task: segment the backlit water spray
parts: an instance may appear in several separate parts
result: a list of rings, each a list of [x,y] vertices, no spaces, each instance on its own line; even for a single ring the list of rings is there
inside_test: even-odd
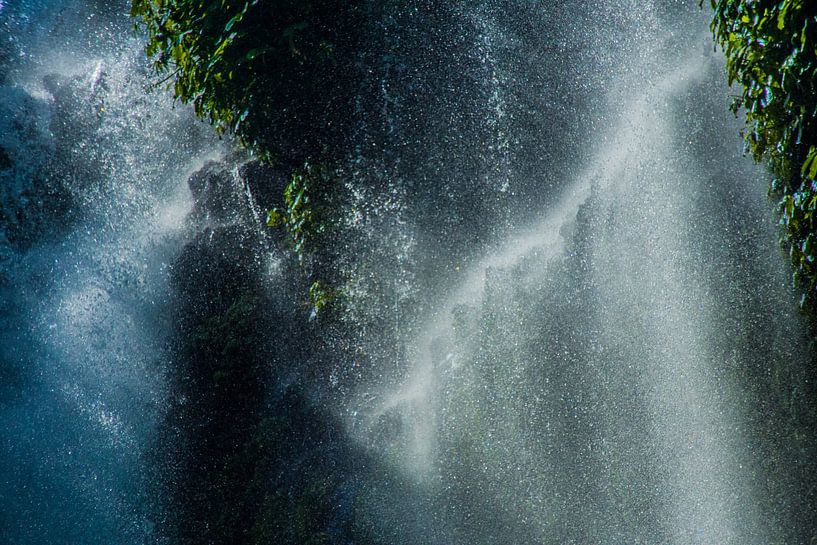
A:
[[[717,55],[689,46],[678,56],[670,49],[678,44],[654,38],[640,42],[634,58],[620,64],[624,75],[606,96],[613,109],[602,118],[609,127],[594,133],[589,144],[596,151],[531,229],[506,241],[458,275],[449,294],[433,306],[410,349],[412,368],[405,383],[386,393],[368,416],[374,431],[385,425],[401,431],[386,453],[404,471],[450,501],[463,501],[454,533],[464,542],[608,543],[753,544],[801,542],[785,504],[768,504],[768,487],[786,487],[785,478],[774,483],[775,464],[803,463],[796,446],[759,447],[757,433],[767,433],[752,407],[766,386],[752,387],[735,374],[792,365],[791,379],[801,382],[806,353],[777,353],[775,346],[799,335],[782,269],[772,261],[775,234],[764,217],[762,184],[748,165],[724,171],[719,153],[737,160],[739,143],[721,144],[735,125],[705,126],[689,119],[704,100],[724,104],[717,83],[722,68]],[[763,319],[775,322],[764,327],[765,350],[753,354],[741,346],[758,324],[721,324],[742,307],[733,303],[735,298],[779,300]],[[701,231],[713,210],[704,200],[734,199],[735,191],[753,196],[742,218],[731,219],[716,232]],[[725,265],[716,255],[756,240],[767,240],[768,256],[749,255],[746,248],[737,249],[740,261]],[[503,116],[494,93],[489,106],[499,124]],[[494,146],[506,148],[508,136],[499,132]],[[741,294],[734,284],[758,282]],[[644,24],[649,37],[658,21]],[[634,8],[650,20],[649,7]],[[745,267],[757,275],[747,280]]]
[[[524,2],[520,0],[363,2],[369,34],[352,67],[360,85],[344,188],[351,190],[350,239],[334,250],[352,277],[354,312],[329,327],[289,300],[304,281],[284,242],[257,224],[282,180],[243,186],[238,198],[217,183],[240,178],[239,168],[222,160],[229,145],[155,88],[125,3],[66,0],[0,0],[0,503],[0,542],[19,544],[171,543],[174,530],[197,526],[183,513],[232,513],[229,506],[208,504],[221,490],[201,491],[183,468],[193,467],[202,481],[218,483],[222,475],[199,459],[224,452],[185,427],[216,421],[227,437],[235,415],[216,403],[196,405],[173,385],[208,385],[213,377],[185,359],[184,347],[200,346],[172,321],[209,324],[188,334],[220,338],[246,322],[210,319],[193,298],[217,296],[222,283],[267,274],[270,314],[247,323],[273,323],[286,342],[269,334],[274,359],[258,415],[298,436],[257,437],[253,421],[234,436],[270,447],[283,463],[267,469],[273,479],[249,481],[258,497],[289,507],[254,528],[260,536],[291,514],[321,511],[285,495],[286,485],[330,505],[320,542],[353,543],[338,536],[351,527],[373,543],[453,545],[801,545],[815,541],[815,395],[806,328],[796,306],[765,193],[765,174],[741,154],[738,122],[730,117],[720,52],[713,52],[705,13],[694,1]],[[166,415],[191,406],[226,410],[191,421]],[[192,194],[185,180],[208,159],[220,160],[194,178]],[[333,483],[313,483],[303,466],[333,477]],[[243,256],[243,244],[278,254]],[[191,276],[178,282],[192,293],[173,288],[171,274]],[[188,370],[207,379],[185,383]],[[320,419],[330,413],[347,427]],[[301,337],[321,340],[301,347]]]

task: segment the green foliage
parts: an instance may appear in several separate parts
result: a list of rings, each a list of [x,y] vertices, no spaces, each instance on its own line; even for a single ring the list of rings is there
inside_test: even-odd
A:
[[[327,286],[321,281],[317,280],[311,284],[308,293],[309,299],[312,306],[315,310],[316,314],[321,312],[324,308],[335,300],[335,291]]]
[[[284,191],[284,206],[270,209],[267,213],[267,226],[274,228],[282,228],[287,231],[300,264],[305,267],[308,276],[313,280],[308,291],[309,302],[316,316],[336,300],[336,291],[327,285],[326,279],[336,280],[331,270],[319,270],[319,262],[326,259],[311,259],[318,254],[331,261],[331,254],[338,243],[340,216],[343,205],[340,178],[325,165],[306,162],[302,169],[296,170]]]
[[[356,75],[364,7],[362,2],[331,0],[245,0],[234,2],[223,0],[131,0],[131,14],[147,34],[146,54],[177,100],[192,104],[197,115],[213,124],[220,134],[231,133],[263,159],[276,160],[287,168],[301,164],[285,191],[283,207],[268,212],[267,225],[286,228],[293,242],[295,252],[312,287],[308,296],[316,314],[335,297],[323,282],[335,284],[331,271],[319,270],[319,261],[331,262],[336,241],[330,235],[337,192],[336,176],[327,166],[310,164],[308,157],[322,157],[327,162],[344,154],[349,120],[353,120],[360,81]],[[322,259],[313,259],[319,252]]]
[[[160,73],[170,72],[168,79],[173,79],[173,90],[176,97],[184,102],[192,102],[198,116],[209,118],[219,131],[239,131],[241,122],[249,115],[248,105],[256,82],[246,74],[253,70],[253,64],[269,51],[268,47],[249,47],[256,45],[253,37],[248,35],[243,23],[248,11],[258,9],[258,0],[234,3],[213,0],[209,2],[191,1],[133,0],[130,15],[142,21],[148,33],[147,55],[154,60],[153,67]]]
[[[714,38],[725,50],[729,82],[739,84],[740,93],[733,102],[733,112],[745,108],[747,125],[746,140],[755,160],[768,160],[775,177],[769,193],[778,199],[778,210],[783,228],[782,242],[789,252],[794,270],[794,281],[804,290],[800,308],[812,314],[817,308],[817,278],[815,234],[817,230],[817,181],[817,35],[817,3],[810,0],[710,0],[715,15],[711,26]]]
[[[234,2],[223,0],[131,0],[131,14],[147,34],[146,52],[157,71],[179,101],[193,104],[197,115],[215,125],[220,133],[233,133],[245,144],[263,156],[303,157],[327,145],[326,113],[336,107],[343,83],[352,80],[336,71],[339,55],[349,56],[348,44],[357,18],[356,6],[334,0],[250,0]]]
[[[327,199],[329,190],[334,180],[327,167],[323,165],[313,165],[307,162],[302,169],[296,171],[284,191],[284,208],[272,208],[267,213],[267,226],[272,227],[283,227],[289,232],[300,263],[304,264],[309,249],[329,230],[329,216],[331,212],[331,206]]]

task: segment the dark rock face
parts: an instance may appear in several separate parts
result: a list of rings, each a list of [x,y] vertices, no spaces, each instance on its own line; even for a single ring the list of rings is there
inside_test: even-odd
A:
[[[161,461],[158,479],[162,484],[168,527],[163,529],[181,543],[243,543],[239,522],[214,524],[228,513],[241,514],[248,512],[243,495],[254,473],[255,458],[247,453],[262,404],[265,381],[270,372],[267,359],[268,347],[265,335],[272,322],[262,309],[267,301],[261,281],[261,255],[267,248],[259,225],[252,223],[252,206],[230,166],[222,163],[210,162],[190,177],[188,183],[194,198],[194,209],[190,218],[193,237],[174,264],[173,282],[178,300],[176,341],[171,351],[173,363],[170,379],[175,396],[155,450]],[[212,526],[230,535],[215,536],[208,528]]]
[[[390,472],[347,436],[344,425],[333,415],[318,381],[326,381],[314,368],[329,359],[334,348],[325,339],[338,324],[310,321],[302,300],[307,286],[291,280],[303,274],[284,240],[276,241],[258,221],[258,201],[272,199],[270,187],[280,192],[280,172],[255,162],[236,164],[228,161],[208,163],[188,179],[195,200],[190,222],[191,239],[172,267],[177,314],[168,381],[174,398],[152,449],[156,471],[153,480],[159,502],[158,532],[178,544],[226,544],[381,543],[379,524],[361,510],[361,503],[389,490],[398,490],[405,501],[419,507],[424,501],[421,493],[391,479]],[[269,272],[269,259],[280,259],[278,274]],[[422,529],[415,528],[412,535],[422,535]]]
[[[244,181],[247,190],[258,207],[262,208],[269,208],[273,206],[280,206],[283,192],[288,180],[290,172],[280,167],[273,167],[266,163],[258,161],[248,161],[238,166],[237,170],[239,178]]]
[[[10,246],[18,250],[25,250],[37,242],[63,230],[65,226],[73,221],[72,206],[73,198],[58,178],[45,175],[31,180],[31,185],[21,192],[16,200],[0,204],[0,229]]]
[[[0,194],[0,237],[5,238],[2,242],[17,250],[25,250],[39,240],[64,231],[74,218],[72,214],[74,199],[65,178],[63,167],[71,168],[54,155],[54,142],[59,132],[52,137],[46,130],[45,122],[51,115],[53,107],[43,100],[33,98],[17,88],[4,87],[3,91],[9,98],[0,108]]]
[[[246,197],[240,194],[236,179],[232,175],[227,166],[209,160],[203,168],[193,174],[188,181],[188,185],[194,197],[194,219],[208,223],[224,223],[242,219],[241,214],[247,211]]]
[[[278,291],[271,298],[269,288],[276,285],[264,265],[276,250],[259,221],[258,210],[251,187],[269,186],[272,171],[255,163],[210,162],[190,177],[189,186],[196,202],[190,220],[193,237],[173,265],[178,314],[170,382],[176,394],[153,453],[160,459],[157,481],[161,483],[166,534],[179,543],[253,543],[252,530],[260,511],[270,508],[265,505],[266,485],[264,475],[273,470],[271,458],[280,445],[270,444],[267,435],[282,425],[278,420],[289,421],[292,429],[302,429],[287,402],[271,400],[268,391],[280,383],[289,366],[305,357],[302,353],[309,340],[298,334],[306,321],[293,293]],[[286,457],[303,455],[297,451],[287,453]],[[271,424],[268,416],[278,419]]]
[[[66,77],[55,74],[44,76],[42,84],[53,100],[35,98],[14,85],[2,88],[6,98],[0,112],[0,230],[11,248],[25,250],[37,242],[65,232],[81,214],[82,200],[92,198],[95,194],[93,187],[106,177],[105,166],[93,152],[102,125],[105,99],[109,90],[101,69],[90,77]]]
[[[8,170],[12,168],[13,164],[6,150],[0,147],[0,170]]]

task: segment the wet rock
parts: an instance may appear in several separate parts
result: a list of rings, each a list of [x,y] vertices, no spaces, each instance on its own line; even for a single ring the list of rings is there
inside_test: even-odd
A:
[[[4,148],[0,147],[0,171],[7,170],[11,169],[13,165],[10,158],[8,154]]]
[[[246,199],[239,190],[238,184],[229,167],[222,163],[209,160],[202,168],[194,173],[188,180],[188,184],[194,199],[194,219],[210,223],[221,223],[239,220],[246,203]]]
[[[51,111],[50,107],[45,101],[33,98],[18,88],[7,87],[2,89],[7,98],[0,110],[0,238],[0,242],[18,251],[27,249],[36,242],[62,233],[73,222],[73,194],[66,185],[58,162],[53,159],[54,151],[52,137],[46,133],[45,126]]]
[[[251,160],[240,165],[238,169],[238,175],[245,183],[255,203],[260,209],[265,210],[282,204],[282,195],[290,176],[288,172],[281,168],[277,168],[257,160]]]
[[[43,240],[63,232],[65,227],[73,222],[74,216],[73,212],[72,197],[59,180],[46,175],[35,179],[28,188],[18,195],[17,199],[0,203],[0,229],[9,245],[18,250],[26,250],[38,241]]]

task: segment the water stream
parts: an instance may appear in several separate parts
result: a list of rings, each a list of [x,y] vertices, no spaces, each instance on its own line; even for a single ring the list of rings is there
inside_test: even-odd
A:
[[[695,1],[526,2],[515,0],[446,3],[445,21],[430,1],[401,4],[370,2],[371,44],[359,57],[361,94],[352,155],[343,167],[360,209],[348,221],[356,234],[342,260],[363,294],[342,330],[321,346],[277,348],[290,367],[266,385],[273,399],[284,383],[303,382],[311,400],[337,417],[341,431],[331,437],[345,448],[316,444],[330,454],[362,451],[370,465],[350,472],[335,499],[336,519],[357,517],[372,543],[486,544],[805,545],[815,540],[815,392],[806,324],[799,315],[766,194],[765,173],[742,154],[738,123],[729,113],[721,54],[712,50],[706,14]],[[224,161],[231,146],[156,88],[124,2],[81,0],[0,0],[0,506],[0,542],[12,544],[172,543],[155,479],[185,480],[186,474],[156,471],[158,445],[177,436],[161,431],[170,407],[186,403],[172,388],[180,292],[172,283],[191,241],[211,240],[220,223],[197,220],[187,179],[208,160]],[[254,255],[282,308],[291,303],[281,286],[298,284],[277,246]],[[266,238],[249,182],[242,186],[259,240]],[[286,326],[310,336],[319,325],[305,318]],[[296,376],[313,359],[330,364],[306,378]],[[326,534],[332,543],[355,543],[333,530]]]

